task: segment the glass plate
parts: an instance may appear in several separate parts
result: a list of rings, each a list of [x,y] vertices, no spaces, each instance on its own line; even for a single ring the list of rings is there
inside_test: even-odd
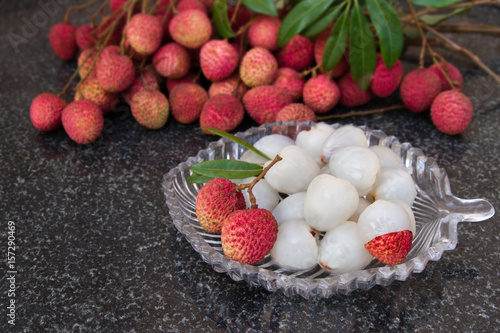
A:
[[[192,172],[187,167],[201,161],[217,159],[239,159],[246,149],[225,138],[211,143],[208,148],[200,151],[197,156],[191,157],[168,172],[163,178],[163,190],[174,225],[186,238],[204,261],[212,265],[214,270],[220,273],[226,273],[235,281],[243,280],[254,286],[261,286],[272,292],[280,290],[287,296],[300,295],[305,298],[318,297],[329,297],[336,294],[347,294],[357,289],[367,290],[375,285],[387,286],[395,280],[405,281],[411,273],[421,273],[429,260],[438,261],[445,250],[453,250],[457,243],[457,224],[462,221],[475,222],[486,220],[494,215],[494,209],[488,201],[481,199],[463,200],[452,195],[448,178],[446,172],[438,166],[433,158],[426,157],[420,149],[412,147],[410,143],[401,143],[393,136],[389,136],[380,131],[361,126],[367,137],[369,146],[378,144],[387,146],[397,153],[410,170],[417,186],[417,196],[412,208],[416,218],[417,232],[413,240],[412,248],[404,263],[396,266],[386,266],[374,259],[365,269],[339,275],[328,272],[319,266],[305,270],[292,270],[286,269],[275,263],[269,255],[254,266],[236,262],[225,257],[222,252],[220,236],[207,233],[201,227],[196,219],[195,206],[196,196],[202,185],[186,182]],[[316,124],[312,122],[277,122],[252,128],[236,135],[252,143],[269,134],[284,134],[294,139],[300,131],[308,130]],[[341,124],[333,124],[333,128],[339,128]]]

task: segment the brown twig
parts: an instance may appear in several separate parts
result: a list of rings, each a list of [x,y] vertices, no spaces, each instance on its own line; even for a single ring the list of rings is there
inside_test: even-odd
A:
[[[407,0],[407,3],[410,9],[411,15],[412,16],[414,20],[422,40],[422,46],[420,55],[419,60],[419,67],[422,68],[424,67],[424,60],[425,52],[427,41],[425,34],[423,31],[422,27],[422,23],[418,20],[417,14],[410,0]]]
[[[329,115],[320,117],[317,117],[317,121],[320,121],[332,119],[346,118],[354,116],[361,116],[382,113],[388,111],[397,110],[406,108],[406,106],[402,104],[397,104],[399,105],[395,105],[387,107],[377,109],[362,111],[352,111],[342,114]]]
[[[76,10],[80,11],[92,6],[101,0],[92,0],[88,3],[83,5],[69,7],[65,14],[64,18],[64,22],[68,22],[69,20],[69,16],[72,11]]]
[[[235,21],[239,10],[241,5],[241,0],[238,0],[233,13],[230,21],[230,26],[231,24],[232,26]]]
[[[437,30],[443,32],[466,32],[473,33],[492,34],[500,37],[500,27],[490,25],[482,24],[473,25],[471,24],[461,23],[459,24],[439,24],[432,26]]]

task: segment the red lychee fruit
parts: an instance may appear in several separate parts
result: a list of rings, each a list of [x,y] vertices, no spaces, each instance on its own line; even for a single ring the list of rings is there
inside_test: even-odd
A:
[[[122,6],[124,4],[129,0],[111,0],[110,3],[110,8],[111,12],[113,12],[119,10]]]
[[[211,81],[219,81],[230,76],[238,66],[239,60],[237,51],[225,40],[211,40],[203,45],[200,51],[200,63],[202,71],[206,78]]]
[[[188,74],[178,79],[167,78],[166,82],[166,86],[168,93],[172,93],[170,92],[177,86],[184,83],[200,83],[200,79],[198,75],[192,72],[189,72]]]
[[[232,30],[236,32],[241,28],[245,26],[251,19],[252,17],[252,13],[246,7],[242,6],[237,7],[229,6],[228,7],[227,12],[229,20],[232,21],[231,26]],[[235,15],[235,10],[237,9],[239,10],[236,12],[236,16],[233,20],[233,15]]]
[[[109,55],[101,57],[96,66],[96,72],[99,83],[106,91],[114,93],[121,92],[128,88],[131,85],[135,78],[135,71],[133,63],[129,57],[122,55],[109,54]]]
[[[175,87],[170,94],[169,99],[172,116],[179,122],[185,124],[191,123],[197,120],[201,113],[203,106],[208,99],[208,94],[204,88],[200,85],[195,83],[184,83]]]
[[[78,61],[77,61],[79,69],[79,74],[81,78],[83,78],[87,76],[88,78],[96,76],[96,64],[97,62],[92,65],[94,59],[97,55],[97,51],[93,49],[86,49],[81,52],[81,53],[78,58]]]
[[[169,25],[169,32],[174,41],[185,47],[195,49],[200,47],[209,40],[212,34],[212,26],[209,19],[206,14],[199,10],[185,10],[174,16]]]
[[[133,117],[135,118],[138,123],[147,128],[152,129],[160,129],[165,125],[168,119],[169,111],[169,103],[164,94],[157,90],[144,90],[135,94],[130,105]]]
[[[163,38],[163,27],[160,20],[156,16],[147,14],[138,13],[132,16],[126,28],[127,35],[127,39],[129,42],[131,47],[138,53],[144,55],[150,55],[156,52],[160,46]]]
[[[314,43],[314,57],[317,64],[322,64],[323,60],[324,51],[326,44],[331,32],[333,25],[328,28],[318,35]],[[327,72],[330,77],[335,78],[341,77],[345,73],[349,70],[349,64],[347,60],[348,57],[345,55],[340,58],[338,63],[330,70]],[[320,70],[324,72],[322,65]]]
[[[260,124],[268,122],[276,122],[276,116],[281,109],[285,106],[292,103],[292,98],[290,94],[283,89],[275,86],[265,85],[252,88],[243,96],[243,103],[247,112],[253,120]]]
[[[434,100],[432,104],[430,113],[432,121],[437,128],[444,133],[451,135],[455,135],[464,131],[471,121],[473,114],[473,109],[472,104],[468,97],[456,90],[448,90],[440,93],[438,95]]]
[[[275,86],[285,89],[292,97],[293,102],[297,102],[302,98],[304,86],[306,81],[303,75],[291,68],[284,67],[278,69],[277,77],[273,84]]]
[[[333,109],[339,101],[341,97],[340,90],[336,83],[325,74],[320,75],[309,79],[305,84],[303,91],[303,102],[316,113],[325,113]]]
[[[131,85],[123,94],[126,101],[130,106],[134,95],[141,91],[146,90],[159,90],[159,86],[157,77],[152,72],[148,71],[144,71],[136,76],[133,83]]]
[[[263,85],[268,85],[273,83],[276,77],[278,70],[278,63],[276,59],[267,49],[260,47],[254,47],[246,53],[241,61],[239,72],[242,81],[250,88]]]
[[[110,112],[116,105],[119,101],[119,93],[111,93],[105,90],[99,83],[97,77],[91,77],[82,82],[79,87],[75,94],[74,100],[76,101],[84,99],[92,101],[96,105],[102,110],[103,114]]]
[[[244,109],[242,104],[239,99],[231,95],[219,94],[208,99],[204,105],[200,117],[200,127],[209,127],[229,132],[235,129],[242,122],[244,115]],[[213,133],[203,130],[207,134],[213,134]]]
[[[353,78],[351,72],[347,72],[338,82],[338,86],[340,91],[340,104],[347,107],[354,107],[366,104],[371,100],[373,96],[372,92],[368,89],[365,91],[363,91],[358,87]]]
[[[95,45],[95,39],[91,34],[93,30],[90,25],[91,24],[84,24],[77,29],[75,33],[75,38],[77,45],[80,50],[84,50],[93,48]]]
[[[161,22],[163,29],[163,43],[170,42],[171,38],[169,30],[169,26],[170,22],[174,16],[174,14],[172,10],[168,11],[168,13],[166,9],[162,10],[159,10],[155,15],[160,22]]]
[[[248,33],[248,40],[251,46],[255,47],[259,46],[265,48],[270,51],[275,51],[279,48],[278,43],[278,34],[281,23],[280,19],[276,17],[264,15],[257,18],[250,26]]]
[[[293,38],[276,53],[276,58],[280,67],[289,67],[294,69],[298,71],[302,71],[308,68],[313,62],[314,58],[314,54],[313,50],[314,46],[313,42],[308,38],[296,34]]]
[[[284,107],[280,110],[276,116],[276,121],[281,121],[285,122],[290,121],[311,121],[316,122],[316,116],[314,112],[311,108],[306,105],[302,103],[293,103]]]
[[[67,61],[72,59],[77,55],[78,47],[76,41],[76,35],[77,27],[70,23],[62,22],[55,25],[50,29],[49,36],[49,42],[53,50],[57,56],[63,60]]]
[[[223,222],[229,215],[235,211],[245,209],[246,207],[244,196],[241,192],[236,190],[236,185],[228,179],[220,178],[216,178],[207,182],[200,190],[197,195],[195,207],[197,219],[204,230],[210,233],[219,234],[221,233]]]
[[[121,41],[122,37],[122,32],[125,24],[125,20],[123,18],[121,19],[114,15],[107,15],[103,16],[102,20],[98,27],[96,27],[93,33],[98,39],[104,39],[108,38],[109,29],[113,29],[112,33],[108,40],[107,45],[119,45]]]
[[[419,68],[409,72],[404,76],[400,86],[400,95],[405,106],[410,110],[414,112],[421,112],[427,110],[431,105],[434,99],[439,93],[441,90],[441,85],[440,80],[437,74],[430,70],[421,68]]]
[[[378,97],[387,97],[393,94],[398,88],[400,83],[403,76],[403,67],[401,61],[398,59],[391,68],[387,68],[381,55],[377,53],[377,62],[376,66],[370,86],[370,90]]]
[[[221,233],[221,238],[224,255],[230,259],[246,264],[252,265],[257,263],[265,257],[271,250],[277,238],[278,226],[276,220],[269,210],[257,208],[253,208],[248,210],[238,210],[229,215],[224,222]]]
[[[181,78],[187,75],[190,69],[190,56],[188,52],[185,48],[180,45],[176,43],[168,43],[160,48],[153,57],[153,64],[158,73],[163,76],[169,78],[176,79]]]
[[[244,83],[239,78],[238,74],[234,74],[228,78],[218,82],[213,82],[210,86],[208,92],[209,98],[219,94],[227,94],[232,95],[241,100],[243,96],[247,91],[248,89]]]
[[[80,144],[87,144],[95,141],[101,134],[104,124],[104,118],[101,109],[91,101],[83,99],[78,101],[73,101],[64,108],[62,114],[62,124],[66,132],[71,139]]]
[[[450,85],[439,68],[440,67],[443,69],[453,84],[455,90],[461,91],[463,84],[463,78],[461,73],[456,67],[449,63],[443,63],[439,63],[439,67],[435,64],[431,65],[428,70],[432,70],[436,74],[437,74],[440,80],[441,84],[441,91],[444,91],[452,89]]]
[[[42,93],[33,99],[30,109],[30,117],[33,124],[39,131],[52,131],[58,129],[61,125],[61,121],[62,111],[67,105],[66,101],[52,93]]]
[[[183,11],[196,9],[201,11],[207,15],[208,15],[208,11],[207,8],[203,2],[199,0],[183,0],[179,1],[176,7],[177,11],[181,12]]]
[[[391,266],[397,265],[403,263],[411,248],[413,236],[412,232],[409,230],[400,231],[386,234],[376,237],[369,242],[365,244],[365,247],[369,252],[373,256],[382,263]]]

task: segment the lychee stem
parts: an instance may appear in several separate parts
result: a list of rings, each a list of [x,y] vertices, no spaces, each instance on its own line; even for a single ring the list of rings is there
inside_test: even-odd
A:
[[[434,63],[436,64],[436,66],[450,86],[454,90],[458,89],[456,88],[457,84],[453,81],[452,81],[447,72],[448,66],[448,64],[446,60],[441,56],[435,52],[433,50],[429,44],[427,44],[427,46],[429,53],[430,53]],[[444,64],[445,68],[442,68],[442,67],[439,62],[436,58],[440,58],[442,63]]]
[[[310,74],[311,73],[313,73],[313,77],[316,77],[316,71],[321,68],[322,63],[321,65],[321,63],[316,65],[315,66],[303,71],[303,72],[300,73],[301,76],[304,77]]]
[[[59,92],[57,96],[60,97],[66,94],[66,92],[70,85],[76,77],[80,72],[81,69],[85,64],[88,59],[94,52],[94,51],[90,52],[89,52],[82,62],[78,67],[74,73],[72,75],[68,82],[65,86],[61,92]],[[77,88],[74,89],[77,90]]]
[[[420,55],[419,60],[419,66],[420,68],[424,68],[424,58],[427,41],[426,37],[423,30],[421,23],[418,18],[417,14],[410,0],[406,0],[407,3],[409,7],[411,14],[412,17],[415,22],[416,25],[422,40],[422,46]]]
[[[331,119],[341,118],[345,118],[353,116],[361,116],[382,113],[388,111],[397,110],[406,108],[406,106],[402,104],[397,104],[399,105],[395,105],[383,108],[376,109],[363,111],[352,111],[342,114],[329,115],[321,117],[319,117],[315,118],[319,121],[321,121]]]
[[[241,0],[238,0],[234,11],[230,21],[230,25],[234,25],[233,24],[237,16],[237,14],[241,5]]]
[[[96,17],[100,14],[103,14],[105,11],[109,2],[109,0],[105,0],[101,5],[97,11],[91,16],[90,20],[92,25],[94,25]],[[106,24],[118,11],[115,11],[104,20],[101,23],[101,25]]]
[[[83,10],[96,4],[96,3],[101,0],[92,0],[88,3],[83,5],[77,6],[73,6],[69,7],[65,14],[64,18],[64,22],[68,22],[70,13],[75,10],[79,10],[77,11]]]

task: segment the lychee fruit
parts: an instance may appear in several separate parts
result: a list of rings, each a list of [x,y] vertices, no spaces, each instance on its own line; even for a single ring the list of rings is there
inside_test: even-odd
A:
[[[118,55],[110,54],[100,58],[96,67],[96,72],[99,83],[106,91],[114,93],[121,92],[128,88],[131,85],[135,78],[135,71],[133,63],[131,59],[124,55]]]
[[[314,112],[311,108],[304,104],[300,103],[293,103],[284,107],[280,110],[276,116],[276,121],[281,121],[285,122],[290,121],[311,121],[316,122],[316,117]]]
[[[237,67],[239,60],[237,51],[225,40],[211,40],[203,45],[200,51],[200,63],[202,71],[206,78],[211,81],[219,81],[228,77],[232,74]]]
[[[226,79],[217,82],[213,82],[210,86],[208,92],[209,98],[219,94],[227,94],[232,95],[241,100],[244,94],[247,92],[248,88],[239,78],[238,74],[234,74]]]
[[[260,47],[255,47],[248,51],[241,60],[240,69],[240,76],[243,82],[250,88],[263,85],[268,85],[273,83],[276,77],[278,70],[278,63],[276,59],[267,49]]]
[[[160,22],[161,22],[163,29],[163,42],[165,43],[171,41],[171,38],[169,30],[169,26],[170,22],[174,16],[174,14],[172,10],[171,10],[167,12],[167,9],[163,9],[161,10],[157,10],[156,14],[155,15]]]
[[[129,0],[111,0],[110,3],[110,8],[111,12],[114,12],[118,10],[122,7],[122,5],[126,3]]]
[[[236,185],[228,179],[220,178],[214,178],[206,183],[200,190],[197,195],[195,207],[197,219],[204,230],[210,233],[219,234],[221,233],[223,223],[226,218],[235,211],[245,209],[246,207],[244,196],[241,192],[236,190]]]
[[[207,15],[208,15],[208,11],[207,8],[203,2],[199,0],[180,0],[176,6],[177,11],[181,12],[187,10],[192,10],[196,9],[201,11]]]
[[[78,28],[74,25],[70,23],[66,22],[62,22],[55,25],[50,29],[49,36],[49,42],[53,50],[58,57],[65,61],[73,59],[76,56],[78,48],[76,41],[76,32]]]
[[[410,110],[414,112],[421,112],[427,110],[431,105],[436,96],[438,95],[441,90],[441,85],[439,76],[429,69],[419,68],[409,72],[404,76],[400,86],[400,95],[405,106]]]
[[[317,64],[322,64],[323,60],[324,50],[328,39],[331,33],[332,25],[319,34],[316,39],[314,43],[314,57]],[[340,58],[338,63],[330,70],[327,72],[330,77],[335,78],[341,77],[343,74],[349,70],[349,64],[345,55]],[[321,66],[321,70],[324,71],[322,65]]]
[[[187,75],[190,69],[190,56],[188,52],[185,48],[180,45],[176,43],[168,43],[160,48],[153,57],[153,64],[158,73],[163,76],[168,78],[177,79],[181,78]]]
[[[312,41],[308,38],[304,37],[300,35],[296,35],[276,53],[276,58],[280,67],[289,67],[294,69],[298,71],[302,71],[306,69],[313,63],[314,57],[314,50],[313,52],[314,45]]]
[[[208,94],[204,88],[200,85],[195,83],[184,83],[175,87],[170,93],[169,98],[172,116],[180,123],[187,124],[194,122],[199,118],[204,104],[208,99]]]
[[[110,112],[116,105],[119,101],[119,93],[111,93],[105,90],[99,83],[97,77],[91,77],[82,82],[79,87],[75,94],[75,101],[79,100],[84,99],[92,101],[96,105],[101,109],[104,114]]]
[[[398,59],[391,68],[387,68],[381,55],[377,53],[377,62],[376,66],[370,86],[370,90],[378,97],[387,97],[396,91],[400,83],[403,76],[403,67],[401,61]]]
[[[278,226],[276,220],[270,211],[258,208],[254,208],[247,210],[238,210],[229,215],[224,222],[221,233],[221,238],[224,255],[230,259],[246,264],[252,265],[257,263],[265,257],[271,250],[277,238]]]
[[[168,93],[170,94],[173,89],[177,86],[183,83],[200,83],[200,76],[192,72],[189,72],[188,74],[178,79],[168,78],[166,81],[166,85]]]
[[[460,133],[465,130],[471,121],[473,114],[473,109],[472,104],[468,97],[459,91],[453,90],[448,90],[440,93],[438,95],[434,100],[432,104],[430,113],[432,121],[437,128],[444,133],[451,135],[455,135]]]
[[[244,115],[244,109],[242,104],[239,99],[231,95],[219,94],[208,99],[203,106],[200,116],[200,127],[209,127],[229,132],[233,130],[242,122]],[[208,131],[203,131],[207,134],[214,134]]]
[[[169,25],[169,32],[174,41],[185,47],[195,49],[200,47],[209,40],[212,34],[212,26],[209,19],[206,14],[199,10],[187,10],[180,12],[174,16]]]
[[[159,86],[158,81],[155,75],[149,71],[144,71],[137,76],[134,81],[128,89],[123,94],[126,101],[130,105],[132,101],[133,96],[140,91],[147,90],[159,90]]]
[[[336,83],[329,78],[325,73],[309,79],[305,84],[303,91],[303,102],[316,113],[324,113],[329,111],[335,107],[339,101],[341,97],[339,88]]]
[[[227,13],[228,17],[232,21],[231,26],[232,30],[236,32],[241,28],[245,26],[251,19],[252,17],[252,13],[244,6],[228,6]],[[236,14],[236,16],[233,20],[233,16]],[[235,13],[235,12],[237,8],[237,12]]]
[[[121,41],[122,37],[122,32],[126,21],[122,19],[115,15],[107,15],[103,16],[102,20],[98,27],[95,28],[95,32],[93,32],[97,39],[104,39],[108,38],[108,35],[110,31],[109,29],[113,29],[112,33],[108,40],[107,45],[119,45]]]
[[[271,16],[265,15],[257,18],[250,26],[248,33],[248,40],[251,46],[254,47],[260,46],[270,51],[275,51],[279,48],[278,43],[278,34],[281,24],[280,18]]]
[[[340,91],[340,104],[347,107],[354,107],[366,104],[371,100],[373,96],[372,92],[368,89],[365,91],[363,91],[358,87],[353,78],[351,72],[347,72],[338,82],[338,86]]]
[[[265,85],[264,86],[260,86],[250,89],[243,97],[243,103],[247,112],[253,120],[260,124],[276,121],[276,116],[281,109],[287,105],[292,103],[292,98],[290,94],[283,89],[275,86]]]
[[[43,93],[39,95],[32,101],[30,109],[30,117],[33,124],[39,131],[52,131],[58,129],[61,125],[61,118],[63,109],[65,108],[67,104],[65,100],[52,93]]]
[[[455,66],[450,63],[446,63],[440,62],[438,68],[438,65],[434,64],[429,67],[429,70],[432,70],[436,74],[437,74],[440,80],[441,84],[441,91],[444,91],[452,89],[450,85],[439,68],[440,67],[442,68],[452,82],[453,84],[453,88],[459,91],[463,90],[462,89],[463,83],[463,78],[460,72]]]
[[[400,231],[382,235],[376,237],[369,242],[365,244],[365,248],[369,251],[371,255],[384,264],[392,266],[403,263],[411,248],[413,236],[412,232],[409,230],[403,230],[405,231]]]
[[[295,70],[291,68],[284,67],[278,69],[277,77],[273,84],[275,86],[285,89],[292,97],[293,102],[297,102],[302,98],[304,86],[306,81],[303,75],[302,75]]]
[[[144,90],[135,94],[130,105],[133,117],[135,118],[138,123],[147,128],[152,129],[160,129],[165,125],[168,119],[169,111],[169,103],[164,94],[157,90]]]
[[[80,50],[84,50],[93,48],[95,45],[95,39],[92,35],[92,31],[93,31],[92,27],[88,23],[81,26],[76,30],[75,34],[75,38],[77,45]]]
[[[104,124],[104,120],[102,112],[100,108],[92,102],[84,99],[85,100],[74,101],[69,104],[63,109],[62,116],[62,124],[64,129],[71,139],[80,144],[87,144],[95,141],[101,134]]]
[[[79,69],[79,74],[81,78],[83,78],[87,76],[89,78],[95,76],[96,76],[96,67],[97,61],[92,65],[94,61],[94,59],[97,55],[97,51],[93,49],[84,49],[80,54],[77,61]]]
[[[138,13],[132,16],[126,28],[127,35],[127,39],[134,50],[140,54],[145,55],[152,55],[160,47],[163,37],[163,27],[160,20],[156,16],[147,14]]]

